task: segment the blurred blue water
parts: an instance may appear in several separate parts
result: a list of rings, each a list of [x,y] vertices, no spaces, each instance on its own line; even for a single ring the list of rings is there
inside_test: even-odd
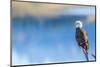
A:
[[[82,51],[78,46],[75,39],[75,25],[74,25],[76,20],[80,20],[84,22],[84,28],[88,34],[89,44],[89,58],[90,60],[94,60],[94,59],[91,55],[91,53],[95,53],[95,22],[93,23],[87,23],[86,21],[86,17],[88,16],[76,16],[74,15],[68,16],[64,15],[66,16],[61,16],[53,18],[45,18],[39,19],[33,16],[18,17],[14,17],[12,20],[12,46],[13,52],[15,52],[21,57],[26,56],[28,56],[27,57],[29,61],[28,63],[21,63],[19,62],[15,63],[13,62],[13,64],[35,64],[48,63],[65,62],[85,61],[86,61],[85,56],[84,56]],[[14,58],[14,53],[13,54],[13,61],[16,61]]]

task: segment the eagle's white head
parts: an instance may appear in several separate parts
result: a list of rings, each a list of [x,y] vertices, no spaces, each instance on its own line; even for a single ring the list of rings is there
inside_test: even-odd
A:
[[[75,22],[76,29],[77,28],[82,28],[83,26],[82,22],[78,20]]]

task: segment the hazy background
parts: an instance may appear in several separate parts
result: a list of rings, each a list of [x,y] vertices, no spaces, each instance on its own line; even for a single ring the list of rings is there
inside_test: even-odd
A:
[[[77,45],[75,38],[75,22],[76,20],[80,20],[83,21],[84,28],[86,31],[88,35],[89,43],[89,60],[94,60],[94,59],[91,55],[92,53],[95,54],[95,7],[91,6],[80,6],[68,5],[50,4],[35,3],[17,2],[13,2],[12,13],[12,57],[13,65],[18,65],[34,64],[51,63],[66,62],[85,61],[87,61],[86,60],[82,51]],[[26,5],[28,6],[25,6]]]

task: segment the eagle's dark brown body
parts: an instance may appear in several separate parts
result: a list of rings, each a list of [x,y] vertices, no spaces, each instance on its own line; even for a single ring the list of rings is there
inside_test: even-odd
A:
[[[88,49],[88,41],[86,32],[81,28],[76,28],[76,38],[78,45],[84,49],[85,49],[86,53]]]

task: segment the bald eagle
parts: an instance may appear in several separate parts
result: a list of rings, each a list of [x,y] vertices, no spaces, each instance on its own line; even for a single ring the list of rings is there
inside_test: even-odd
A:
[[[76,35],[75,35],[78,46],[81,47],[88,61],[88,39],[87,34],[83,28],[83,25],[81,21],[77,21],[75,22],[76,30]]]

